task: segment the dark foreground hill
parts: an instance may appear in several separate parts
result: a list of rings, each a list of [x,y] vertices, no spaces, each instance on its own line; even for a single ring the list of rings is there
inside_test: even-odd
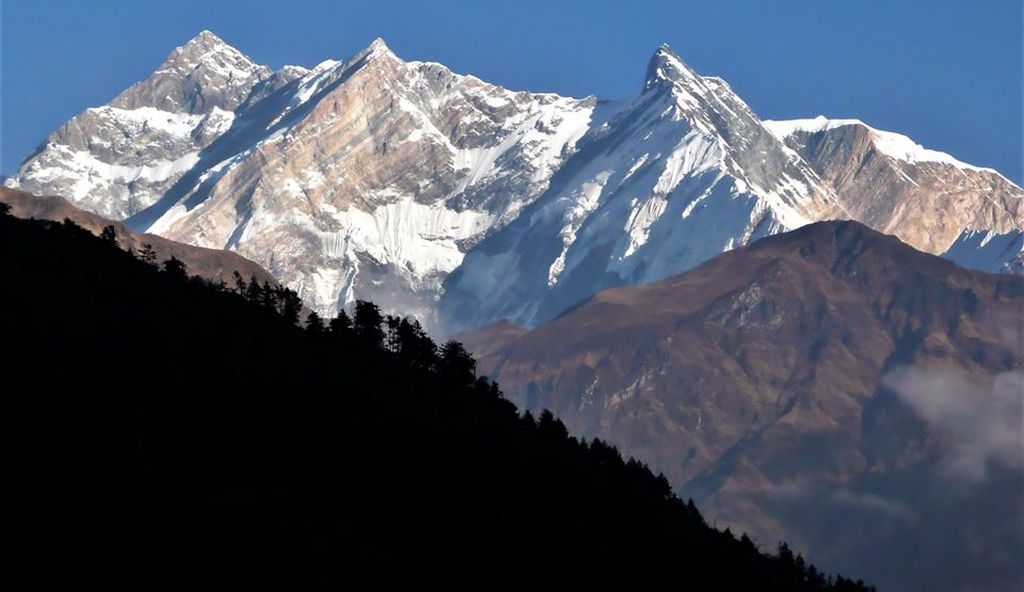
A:
[[[121,222],[111,220],[71,205],[63,196],[37,195],[23,191],[0,186],[0,202],[10,206],[12,215],[19,218],[55,221],[60,222],[67,219],[98,236],[108,227],[112,227],[118,241],[124,249],[130,248],[139,253],[148,245],[152,248],[157,261],[162,261],[174,257],[184,262],[191,273],[207,279],[229,281],[235,271],[247,279],[255,277],[261,282],[277,285],[277,280],[261,266],[231,251],[205,248],[177,242],[154,234],[140,234],[132,231]]]
[[[762,240],[724,254],[684,274],[642,286],[616,288],[599,293],[553,321],[528,332],[503,324],[463,336],[468,348],[479,355],[482,370],[500,382],[511,400],[528,409],[549,408],[577,434],[605,439],[666,475],[681,494],[693,498],[719,526],[728,525],[768,544],[783,538],[824,566],[863,575],[886,590],[999,591],[1024,588],[1024,426],[1024,278],[967,270],[854,222],[822,222]]]
[[[602,443],[575,441],[552,416],[520,416],[489,381],[474,378],[471,361],[452,345],[435,354],[415,328],[402,324],[379,345],[370,307],[352,329],[335,324],[337,331],[301,329],[283,316],[279,295],[243,289],[247,298],[187,277],[172,264],[162,272],[71,224],[20,220],[0,214],[0,311],[3,431],[11,439],[6,467],[5,535],[16,551],[8,556],[9,573],[45,590],[59,584],[153,587],[337,588],[348,582],[441,581],[506,582],[556,572],[578,583],[611,576],[656,577],[679,589],[803,590],[864,589],[843,579],[831,584],[783,548],[777,557],[760,554],[749,541],[707,527],[696,509],[674,497],[666,481]]]

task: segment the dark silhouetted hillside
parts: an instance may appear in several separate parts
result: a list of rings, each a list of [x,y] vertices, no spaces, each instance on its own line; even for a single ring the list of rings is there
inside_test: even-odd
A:
[[[554,571],[578,584],[612,576],[655,577],[679,589],[760,590],[862,590],[844,579],[833,585],[784,548],[772,556],[761,554],[748,541],[708,528],[695,508],[674,497],[666,480],[601,443],[576,441],[552,415],[519,416],[491,382],[473,376],[473,361],[454,343],[436,349],[413,323],[379,319],[373,305],[362,304],[354,317],[304,329],[291,322],[299,309],[288,292],[239,284],[240,294],[190,278],[173,262],[159,270],[72,224],[20,220],[0,214],[0,312],[3,431],[12,438],[5,489],[13,494],[3,529],[16,552],[8,555],[9,575],[30,578],[34,589],[51,589],[58,584],[113,587],[338,588],[349,582],[464,581],[482,585],[535,578]]]
[[[39,195],[0,186],[0,203],[7,203],[11,208],[11,214],[19,218],[28,218],[61,222],[67,218],[98,236],[108,227],[112,227],[116,239],[122,248],[141,252],[149,245],[158,261],[163,261],[173,256],[186,263],[191,273],[207,279],[230,281],[233,273],[237,272],[245,278],[255,277],[261,282],[266,281],[272,285],[277,285],[277,280],[260,265],[233,252],[225,250],[205,248],[178,242],[153,234],[141,234],[134,232],[120,222],[108,219],[71,205],[65,198],[59,196]]]

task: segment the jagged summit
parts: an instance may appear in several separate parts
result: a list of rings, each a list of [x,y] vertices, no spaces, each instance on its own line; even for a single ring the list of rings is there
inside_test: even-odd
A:
[[[263,67],[213,33],[207,30],[203,30],[183,45],[176,48],[167,57],[156,72],[184,67],[199,67],[204,65],[221,66],[230,65],[235,67],[247,74],[254,70]]]
[[[584,138],[581,149],[563,168],[567,178],[536,200],[530,212],[481,242],[446,281],[439,307],[454,332],[505,318],[528,327],[550,319],[603,287],[651,282],[679,272],[754,239],[822,219],[834,218],[842,210],[806,164],[765,129],[752,111],[727,85],[706,81],[682,61],[666,44],[651,57],[643,90]]]
[[[184,45],[182,46],[183,48],[218,44],[223,45],[227,45],[221,38],[210,30],[204,29],[199,32]]]
[[[687,80],[700,80],[699,75],[683,61],[681,57],[666,43],[659,46],[649,61],[645,78],[644,91],[666,83],[670,84]]]
[[[347,67],[364,64],[377,58],[384,57],[396,60],[401,61],[398,57],[381,37],[376,37],[367,47],[357,53],[351,58],[345,62]]]
[[[375,37],[366,49],[367,51],[376,52],[387,51],[391,51],[389,47],[385,41],[382,37]]]
[[[256,84],[272,75],[270,68],[259,64],[209,31],[204,30],[183,45],[173,50],[150,76],[129,88],[110,103],[112,107],[131,109],[150,107],[173,113],[207,113],[215,108],[230,111],[238,107],[246,98]]]

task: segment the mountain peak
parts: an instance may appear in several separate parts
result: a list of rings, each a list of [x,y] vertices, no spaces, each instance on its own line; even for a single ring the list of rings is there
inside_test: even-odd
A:
[[[242,102],[256,83],[270,75],[270,69],[255,62],[208,30],[202,30],[185,44],[174,49],[148,78],[134,85],[112,101],[111,106],[128,109],[152,107],[172,112],[205,113],[216,107],[231,111]]]
[[[257,69],[258,65],[240,51],[227,43],[217,35],[208,30],[202,30],[183,45],[176,48],[165,60],[161,68],[169,68],[185,65],[194,67],[208,62],[230,62],[236,65],[247,65]]]
[[[370,44],[367,49],[373,51],[390,51],[390,49],[382,37],[376,37]]]
[[[397,59],[397,57],[384,40],[382,37],[376,37],[367,47],[354,56],[350,63],[363,62],[370,60],[379,56],[386,56]]]
[[[663,43],[657,49],[649,61],[644,87],[645,91],[667,82],[671,83],[685,79],[695,79],[700,78],[671,48],[667,43]]]
[[[219,44],[227,45],[222,39],[211,31],[204,29],[198,33],[185,44],[185,47],[198,45]]]

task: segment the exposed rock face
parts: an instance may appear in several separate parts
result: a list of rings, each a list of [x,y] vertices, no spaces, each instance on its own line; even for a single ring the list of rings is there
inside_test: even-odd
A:
[[[918,249],[935,254],[945,253],[964,231],[983,229],[1003,234],[1024,227],[1024,191],[993,170],[973,166],[959,161],[947,154],[926,149],[903,135],[877,130],[857,120],[833,120],[820,117],[811,120],[769,121],[765,124],[807,161],[822,179],[833,188],[850,217],[882,232],[894,235]]]
[[[156,235],[134,233],[119,222],[106,219],[75,207],[59,196],[39,196],[0,186],[0,203],[11,205],[11,215],[20,218],[57,221],[68,219],[98,236],[106,226],[113,225],[120,246],[125,249],[131,248],[138,252],[147,244],[153,247],[158,262],[174,257],[185,263],[189,274],[216,281],[222,281],[233,287],[233,273],[238,272],[247,282],[253,278],[274,285],[279,284],[272,275],[257,264],[231,252],[220,250],[203,248],[175,242]]]
[[[288,65],[273,73],[206,31],[173,52],[154,73],[104,106],[86,110],[56,131],[7,184],[37,193],[64,195],[77,206],[125,222],[133,229],[208,248],[233,250],[260,263],[325,316],[356,298],[374,299],[390,311],[416,315],[434,331],[473,327],[505,317],[529,325],[549,319],[601,288],[659,280],[751,240],[822,219],[852,218],[897,235],[932,253],[945,252],[958,236],[1021,229],[1021,190],[1001,177],[916,146],[909,139],[858,125],[777,121],[766,126],[721,79],[696,74],[665,46],[652,57],[642,91],[632,101],[613,103],[507,90],[432,63],[402,61],[380,39],[346,62],[327,60],[311,70]],[[986,249],[957,259],[997,269]],[[968,253],[973,243],[965,237],[957,253]]]
[[[815,224],[726,253],[686,273],[653,284],[605,290],[556,319],[529,332],[490,328],[459,336],[480,357],[480,371],[496,379],[513,402],[530,409],[551,408],[573,432],[606,439],[665,473],[684,495],[693,495],[720,525],[750,532],[763,544],[793,540],[813,561],[862,573],[885,590],[1011,590],[1020,580],[1024,563],[1019,492],[1024,484],[1021,414],[1024,383],[1024,278],[969,271],[852,222]]]

